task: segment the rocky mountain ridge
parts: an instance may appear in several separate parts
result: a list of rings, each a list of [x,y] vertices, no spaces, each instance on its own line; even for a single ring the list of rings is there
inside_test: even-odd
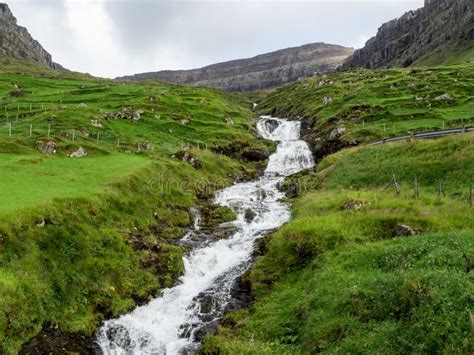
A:
[[[424,7],[417,10],[407,12],[402,17],[383,24],[379,29],[377,35],[369,40],[363,48],[356,51],[344,64],[344,68],[364,67],[369,68],[392,67],[407,67],[414,64],[421,63],[428,59],[431,64],[439,64],[448,56],[474,48],[474,2],[470,0],[425,0]]]
[[[139,81],[151,79],[156,79],[173,83],[210,86],[230,91],[248,91],[266,89],[282,85],[318,73],[334,70],[349,56],[353,53],[353,49],[340,46],[322,43],[314,43],[264,54],[252,58],[229,61],[212,65],[198,69],[188,70],[150,72],[117,78],[117,80],[124,80]]]
[[[26,28],[18,25],[16,19],[12,13],[8,5],[4,3],[0,3],[0,57],[7,57],[25,61],[35,64],[54,69],[64,69],[58,64],[52,61],[52,57],[41,45],[41,44],[32,37]]]

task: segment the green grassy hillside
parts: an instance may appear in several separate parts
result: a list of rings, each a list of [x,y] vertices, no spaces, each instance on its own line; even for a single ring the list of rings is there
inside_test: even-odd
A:
[[[402,135],[412,132],[474,125],[474,64],[466,64],[432,68],[369,70],[364,69],[340,72],[306,79],[279,89],[269,95],[260,102],[258,109],[262,113],[285,117],[302,118],[309,128],[306,137],[316,150],[333,153],[344,146]],[[346,131],[338,135],[331,135],[337,127]]]
[[[248,310],[228,314],[216,335],[207,337],[202,354],[279,354],[340,353],[363,354],[438,353],[461,354],[473,353],[474,345],[472,328],[474,297],[474,209],[468,205],[469,188],[473,182],[474,135],[467,134],[435,141],[392,144],[381,147],[363,147],[345,150],[324,159],[314,171],[302,173],[286,182],[286,187],[297,196],[293,209],[293,220],[269,238],[266,254],[258,261],[248,276],[255,302]],[[391,182],[394,173],[402,191],[397,195]],[[417,176],[419,196],[415,197],[414,180]],[[442,194],[439,193],[439,180],[443,181]]]
[[[24,342],[34,336],[47,324],[58,325],[65,332],[78,332],[90,335],[102,320],[122,313],[168,285],[183,271],[182,256],[185,250],[175,244],[191,223],[189,207],[205,205],[213,190],[232,183],[235,177],[252,174],[255,166],[240,159],[240,151],[247,146],[265,144],[255,139],[252,114],[244,100],[212,89],[184,87],[158,83],[121,84],[76,73],[53,71],[10,60],[1,60],[0,71],[0,354],[15,354]],[[189,152],[203,164],[199,169],[173,155],[189,145]],[[43,154],[35,148],[38,141],[55,141],[57,154]],[[117,117],[124,110],[130,112],[144,111],[138,121]],[[80,146],[90,154],[84,158],[68,158]]]

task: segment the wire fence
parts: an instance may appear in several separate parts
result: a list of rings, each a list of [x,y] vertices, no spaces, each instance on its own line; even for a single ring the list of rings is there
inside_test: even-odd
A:
[[[412,186],[408,185],[402,186],[397,179],[396,174],[393,172],[391,181],[385,186],[384,191],[386,191],[393,187],[394,193],[398,196],[405,192],[411,195],[415,200],[420,199],[420,186],[421,186],[417,176],[415,174]],[[447,196],[446,187],[446,180],[439,179],[437,186],[432,186],[430,187],[437,191],[439,199],[443,199]],[[467,203],[470,209],[473,207],[474,199],[474,184],[467,184],[465,191],[462,195],[467,196]]]
[[[53,140],[59,143],[71,144],[75,146],[94,146],[98,148],[102,146],[119,151],[146,152],[144,151],[152,152],[158,149],[161,153],[172,154],[183,149],[213,150],[207,143],[199,140],[190,141],[171,136],[167,137],[164,135],[158,139],[156,135],[153,137],[132,137],[118,134],[117,132],[106,130],[100,127],[92,127],[92,129],[87,129],[80,127],[76,129],[66,128],[60,125],[45,122],[37,123],[31,123],[19,120],[15,121],[4,122],[0,127],[0,138],[4,141],[13,140],[30,140],[32,146],[40,140]]]

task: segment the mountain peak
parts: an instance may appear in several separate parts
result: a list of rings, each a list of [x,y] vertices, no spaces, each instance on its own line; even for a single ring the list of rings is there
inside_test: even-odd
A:
[[[335,70],[345,59],[353,53],[352,48],[318,42],[279,50],[249,58],[235,60],[214,64],[198,69],[173,71],[169,70],[139,74],[117,78],[119,80],[127,80],[138,81],[152,79],[156,79],[172,83],[211,86],[229,91],[249,91],[266,89],[275,87],[295,81],[301,78],[311,76],[317,73]]]
[[[0,17],[11,23],[15,24],[16,26],[17,21],[15,17],[13,15],[9,7],[6,3],[0,3]]]

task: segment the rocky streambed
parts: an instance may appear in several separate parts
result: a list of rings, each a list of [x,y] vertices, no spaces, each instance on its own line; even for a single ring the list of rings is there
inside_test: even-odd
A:
[[[289,206],[283,200],[284,194],[277,188],[285,177],[313,166],[313,158],[307,144],[299,139],[301,126],[299,122],[267,117],[263,117],[257,124],[259,133],[266,139],[278,142],[277,151],[269,157],[269,163],[262,177],[256,181],[239,183],[216,193],[215,203],[232,209],[238,218],[226,226],[232,231],[228,237],[215,241],[207,241],[199,237],[199,215],[195,212],[196,224],[183,241],[195,247],[184,259],[185,271],[175,287],[164,290],[161,295],[150,302],[119,318],[106,321],[97,333],[97,343],[104,354],[168,354],[191,353],[198,349],[203,335],[212,330],[225,312],[233,306],[233,295],[240,293],[235,281],[250,265],[256,240],[290,220]]]

